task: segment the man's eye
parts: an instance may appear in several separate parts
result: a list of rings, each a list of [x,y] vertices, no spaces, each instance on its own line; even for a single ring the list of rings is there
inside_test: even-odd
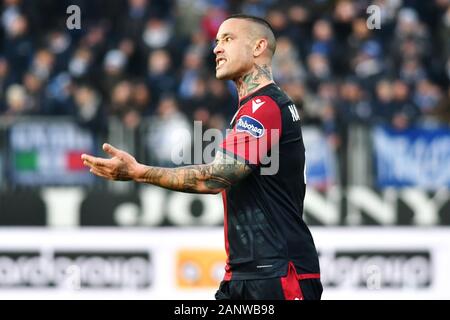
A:
[[[231,37],[226,37],[225,40],[227,42],[231,41]]]

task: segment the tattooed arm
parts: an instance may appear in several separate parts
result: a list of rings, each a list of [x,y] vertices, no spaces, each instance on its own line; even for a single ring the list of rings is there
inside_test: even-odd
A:
[[[112,180],[120,180],[124,181],[129,180],[146,183],[177,191],[193,193],[204,193],[215,194],[229,187],[233,184],[246,177],[252,170],[249,166],[226,155],[221,152],[217,152],[215,160],[209,164],[195,165],[176,168],[166,168],[147,166],[140,164],[131,155],[108,144],[104,144],[103,149],[113,157],[110,159],[97,158],[89,155],[81,155],[85,165],[89,166],[91,172],[101,177]]]

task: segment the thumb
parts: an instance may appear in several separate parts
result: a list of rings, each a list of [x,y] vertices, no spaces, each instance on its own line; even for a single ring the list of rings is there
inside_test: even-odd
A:
[[[112,156],[118,156],[120,152],[120,150],[107,143],[104,143],[103,146],[103,150],[107,153]]]

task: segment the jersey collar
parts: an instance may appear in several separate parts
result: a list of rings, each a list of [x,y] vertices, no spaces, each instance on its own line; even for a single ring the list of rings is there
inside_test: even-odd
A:
[[[240,99],[239,100],[239,106],[241,106],[243,105],[256,95],[262,91],[262,90],[267,88],[272,85],[275,85],[274,81],[269,83],[263,86],[251,93],[247,95]]]

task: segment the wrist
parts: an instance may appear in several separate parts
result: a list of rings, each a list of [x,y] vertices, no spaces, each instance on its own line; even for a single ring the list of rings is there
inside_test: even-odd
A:
[[[133,180],[137,182],[143,182],[144,180],[145,175],[148,169],[148,166],[142,165],[144,164],[137,163],[134,171],[132,177]]]

